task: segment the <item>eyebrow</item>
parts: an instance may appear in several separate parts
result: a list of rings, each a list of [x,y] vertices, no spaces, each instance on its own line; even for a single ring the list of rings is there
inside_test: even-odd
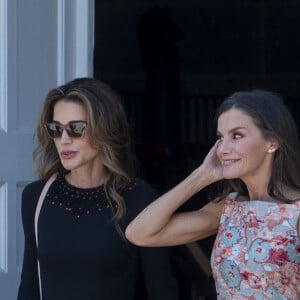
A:
[[[87,121],[85,120],[72,120],[67,123],[68,124],[78,122],[82,122],[87,123]],[[61,122],[55,120],[52,121],[53,123],[62,124]]]
[[[229,133],[231,133],[237,130],[240,130],[243,129],[241,130],[245,129],[243,130],[247,129],[247,126],[238,126],[236,127],[235,127],[229,130]],[[221,134],[221,132],[217,130],[217,134]]]

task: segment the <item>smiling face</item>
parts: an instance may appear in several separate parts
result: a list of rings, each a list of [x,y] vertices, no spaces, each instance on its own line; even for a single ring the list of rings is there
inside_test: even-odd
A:
[[[250,180],[257,183],[268,182],[270,177],[274,152],[272,149],[276,150],[277,146],[274,141],[264,139],[260,130],[255,124],[250,116],[243,112],[237,109],[231,109],[219,115],[218,124],[218,134],[220,141],[217,152],[218,157],[223,165],[223,176],[227,179],[241,178],[246,184]]]
[[[59,156],[62,164],[65,169],[72,171],[76,170],[76,171],[84,169],[86,170],[93,169],[97,165],[101,165],[98,151],[92,147],[89,141],[88,135],[86,133],[81,137],[77,138],[73,138],[69,136],[66,130],[63,129],[62,136],[53,139]],[[76,121],[87,121],[87,115],[86,111],[83,106],[78,103],[68,101],[60,100],[55,104],[53,114],[53,122],[61,124],[66,126],[69,122]]]

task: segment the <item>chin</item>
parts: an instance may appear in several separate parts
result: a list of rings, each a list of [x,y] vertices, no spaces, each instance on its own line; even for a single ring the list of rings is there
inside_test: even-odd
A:
[[[75,169],[76,167],[77,166],[73,166],[69,164],[62,164],[65,170],[66,168],[67,171],[71,171]]]
[[[235,174],[229,174],[223,173],[223,178],[228,180],[232,179],[236,179],[240,177]]]
[[[72,171],[73,168],[72,168],[65,166],[64,165],[64,169],[68,171]]]

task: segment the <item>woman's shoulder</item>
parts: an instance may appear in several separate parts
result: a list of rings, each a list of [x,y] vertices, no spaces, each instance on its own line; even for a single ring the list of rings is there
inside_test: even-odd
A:
[[[124,200],[126,207],[127,215],[131,217],[136,215],[148,205],[158,197],[158,191],[149,184],[143,180],[139,178],[133,178],[128,186],[122,190],[121,194]]]
[[[22,210],[23,222],[32,222],[37,203],[42,190],[45,183],[42,181],[38,180],[30,183],[25,186],[22,192]]]
[[[37,180],[32,182],[31,182],[26,185],[23,190],[23,193],[27,194],[28,193],[32,193],[41,192],[42,189],[45,183],[45,182],[41,180]]]
[[[282,198],[284,198],[284,200],[277,199],[284,203],[294,204],[293,203],[299,204],[300,202],[300,189],[295,188],[291,188],[287,187],[282,190],[284,191],[281,191],[282,195],[281,199]]]
[[[299,203],[300,201],[300,192],[299,190],[295,190],[295,191],[290,192],[286,195],[285,195],[287,199],[288,199],[292,202]]]
[[[23,204],[25,202],[36,203],[41,193],[44,186],[45,182],[44,182],[40,180],[37,180],[30,183],[25,186],[22,192],[22,200]]]
[[[139,178],[132,178],[130,181],[129,185],[124,188],[123,191],[124,194],[131,195],[139,196],[140,195],[147,196],[147,195],[156,197],[158,193],[157,194],[157,190],[150,185],[150,184],[143,180]]]

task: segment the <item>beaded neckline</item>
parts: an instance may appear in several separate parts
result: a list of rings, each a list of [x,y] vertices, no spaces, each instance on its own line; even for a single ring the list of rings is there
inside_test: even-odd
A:
[[[88,188],[83,188],[77,187],[71,184],[66,180],[65,175],[59,173],[57,179],[60,184],[64,186],[64,188],[71,190],[69,191],[75,190],[73,191],[78,191],[81,193],[87,194],[95,192],[100,192],[100,190],[104,190],[104,186],[103,184],[96,187]]]
[[[59,174],[56,181],[53,183],[53,187],[48,191],[46,198],[52,205],[58,207],[62,209],[67,213],[71,214],[75,216],[79,219],[84,216],[93,215],[98,214],[102,212],[106,209],[112,209],[114,212],[117,207],[117,205],[114,201],[112,206],[110,202],[107,197],[104,189],[104,185],[99,186],[94,188],[89,188],[85,189],[76,187],[67,182],[63,174]]]

